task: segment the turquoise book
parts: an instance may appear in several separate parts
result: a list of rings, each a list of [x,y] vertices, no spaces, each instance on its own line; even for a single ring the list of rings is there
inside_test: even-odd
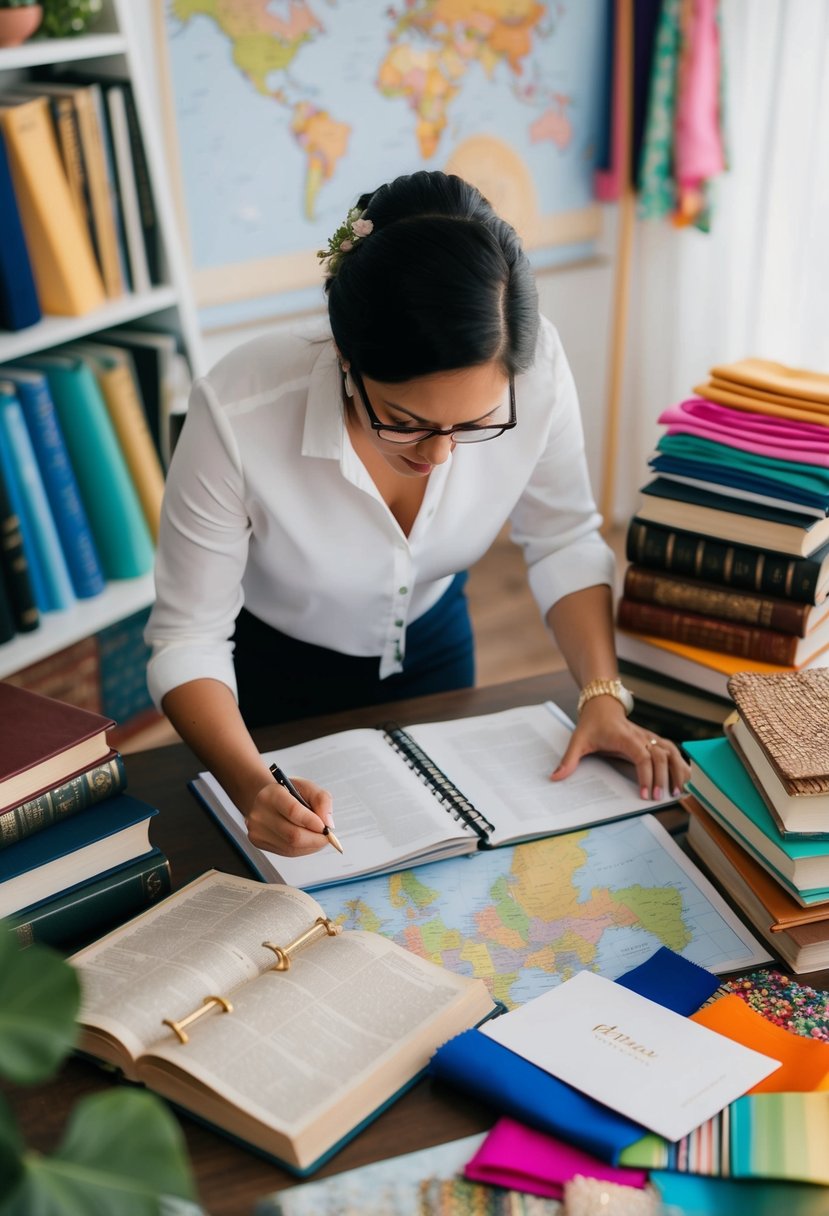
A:
[[[132,578],[150,572],[154,559],[154,547],[138,497],[94,374],[82,359],[64,354],[49,354],[26,358],[24,365],[45,373],[77,480],[105,577],[109,579]]]
[[[0,446],[2,453],[3,473],[17,503],[26,554],[35,576],[33,581],[38,607],[44,612],[66,609],[76,601],[65,558],[20,404],[13,383],[0,380]]]
[[[688,787],[723,827],[790,891],[802,905],[829,900],[829,841],[782,836],[758,789],[726,737],[721,736],[713,739],[688,742],[683,745],[691,760],[691,776]]]
[[[66,559],[75,595],[80,599],[96,596],[104,589],[105,580],[74,471],[71,464],[46,377],[43,373],[18,367],[5,366],[1,374],[15,386]]]

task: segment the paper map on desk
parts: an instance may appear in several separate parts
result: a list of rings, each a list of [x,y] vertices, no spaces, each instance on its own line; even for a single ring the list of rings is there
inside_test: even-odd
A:
[[[770,956],[657,821],[648,815],[567,834],[438,862],[401,872],[322,889],[315,892],[327,915],[347,927],[374,930],[450,970],[484,978],[495,997],[512,1009],[587,967],[612,980],[642,962],[662,944],[715,973],[743,969],[768,960]]]

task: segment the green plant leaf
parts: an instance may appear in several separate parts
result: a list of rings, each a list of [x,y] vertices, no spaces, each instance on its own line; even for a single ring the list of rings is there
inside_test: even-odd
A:
[[[112,1216],[158,1216],[163,1194],[193,1199],[195,1192],[181,1130],[164,1105],[151,1094],[138,1091],[121,1090],[88,1096],[78,1102],[72,1114],[63,1143],[52,1157],[27,1155],[25,1182],[6,1205],[0,1204],[0,1216]]]
[[[18,1185],[22,1177],[24,1144],[17,1124],[11,1110],[1,1093],[0,1095],[0,1205]]]
[[[77,973],[58,953],[44,946],[34,945],[22,950],[6,923],[0,922],[0,1075],[18,1083],[32,1083],[48,1077],[72,1048],[76,1034],[76,1018],[81,997]]]

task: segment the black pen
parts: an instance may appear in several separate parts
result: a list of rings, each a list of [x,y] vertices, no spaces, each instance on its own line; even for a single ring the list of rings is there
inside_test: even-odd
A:
[[[270,771],[277,782],[282,786],[304,807],[313,811],[313,809],[308,802],[295,786],[289,777],[275,763],[270,766]],[[342,854],[344,850],[333,831],[326,825],[322,831],[330,844]]]

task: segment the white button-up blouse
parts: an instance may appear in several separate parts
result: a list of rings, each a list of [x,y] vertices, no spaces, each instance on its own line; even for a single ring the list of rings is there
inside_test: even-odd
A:
[[[193,387],[187,416],[167,478],[156,565],[156,599],[145,634],[152,650],[147,679],[156,705],[173,688],[196,678],[213,677],[236,691],[231,638],[240,607],[289,636],[355,656],[378,656],[381,679],[401,670],[406,626],[437,602],[457,572],[467,569],[487,551],[506,520],[526,557],[530,587],[543,615],[561,597],[589,586],[613,582],[613,556],[597,532],[600,524],[588,480],[576,389],[558,336],[551,323],[542,317],[534,366],[514,380],[518,426],[491,442],[456,447],[446,462],[432,470],[420,511],[409,536],[403,533],[352,446],[345,428],[338,361],[327,323],[316,320],[300,329],[256,338],[229,354]]]

